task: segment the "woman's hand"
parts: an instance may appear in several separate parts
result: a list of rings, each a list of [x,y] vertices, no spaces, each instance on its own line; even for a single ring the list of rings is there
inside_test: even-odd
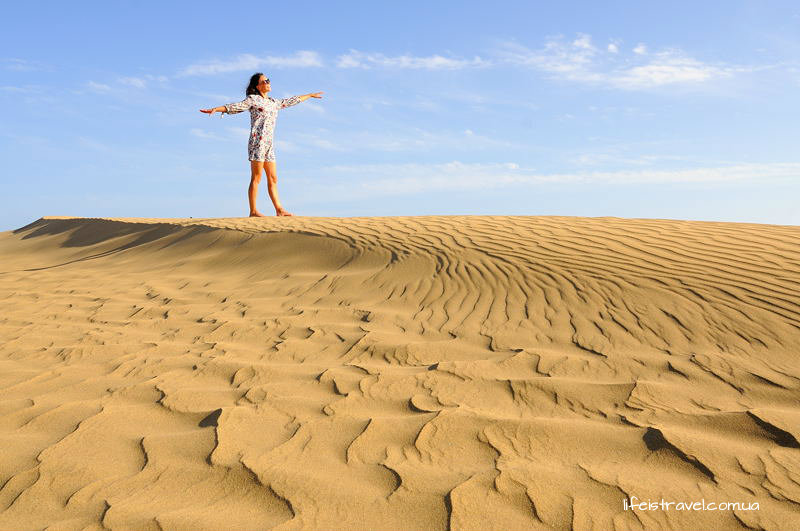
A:
[[[316,93],[311,93],[300,96],[299,97],[299,101],[301,102],[305,101],[310,98],[321,98],[323,93],[322,92],[318,92]]]
[[[200,112],[206,113],[210,115],[212,115],[217,109],[215,108],[211,108],[213,109],[200,109]]]

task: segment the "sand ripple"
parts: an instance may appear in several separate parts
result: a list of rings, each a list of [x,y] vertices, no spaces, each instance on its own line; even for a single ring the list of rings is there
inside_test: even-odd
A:
[[[551,217],[489,217],[186,219],[102,219],[49,217],[0,236],[0,390],[0,529],[374,529],[580,529],[791,529],[800,523],[800,227],[687,221]],[[759,510],[689,511],[624,510],[624,499],[758,503]]]

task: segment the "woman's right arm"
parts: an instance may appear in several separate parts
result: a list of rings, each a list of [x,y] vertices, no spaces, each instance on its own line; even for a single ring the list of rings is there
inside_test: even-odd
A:
[[[211,115],[215,112],[234,114],[242,112],[249,109],[251,107],[252,101],[249,96],[245,100],[238,102],[216,107],[209,109],[201,109],[201,112]]]
[[[220,107],[216,107],[208,109],[200,109],[200,112],[206,113],[210,115],[211,115],[215,112],[225,112],[226,108],[223,106]]]

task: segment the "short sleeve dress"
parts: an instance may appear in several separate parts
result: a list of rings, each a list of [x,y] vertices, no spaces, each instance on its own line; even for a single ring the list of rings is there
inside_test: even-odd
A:
[[[253,161],[275,161],[275,154],[273,136],[278,110],[300,103],[300,96],[293,96],[288,98],[276,99],[259,95],[249,95],[243,101],[225,105],[225,113],[234,114],[249,110],[251,118],[251,128],[248,146],[248,160]]]

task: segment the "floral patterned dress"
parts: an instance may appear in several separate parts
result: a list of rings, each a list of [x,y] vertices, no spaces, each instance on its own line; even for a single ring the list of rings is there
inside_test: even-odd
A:
[[[224,105],[226,114],[234,114],[249,110],[251,117],[251,131],[248,146],[248,158],[252,161],[275,161],[275,154],[273,136],[278,110],[300,103],[300,95],[282,99],[275,99],[258,95],[248,95],[246,99],[240,102]]]

